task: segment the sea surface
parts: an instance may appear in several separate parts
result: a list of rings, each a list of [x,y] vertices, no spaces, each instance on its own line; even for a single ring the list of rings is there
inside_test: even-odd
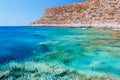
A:
[[[34,27],[36,28],[30,27],[0,27],[0,80],[120,80],[120,31],[104,30],[91,29],[83,28],[62,28],[40,27]]]

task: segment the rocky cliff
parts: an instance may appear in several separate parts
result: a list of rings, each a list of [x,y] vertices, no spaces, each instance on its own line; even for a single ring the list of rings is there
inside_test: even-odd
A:
[[[119,24],[120,22],[120,0],[88,0],[85,2],[72,4],[67,6],[55,7],[46,9],[43,17],[40,19],[32,23],[32,25],[37,24],[71,24],[86,23],[99,22],[115,23]]]

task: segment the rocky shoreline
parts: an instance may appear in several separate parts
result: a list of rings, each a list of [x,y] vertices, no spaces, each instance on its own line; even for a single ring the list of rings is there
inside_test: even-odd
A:
[[[118,23],[106,23],[98,22],[100,23],[96,22],[98,23],[95,22],[93,23],[82,23],[74,24],[76,23],[68,24],[31,24],[31,26],[36,26],[36,27],[40,26],[53,27],[60,27],[73,28],[93,28],[100,29],[104,29],[107,30],[105,29],[110,30],[116,30],[120,31],[120,24]]]

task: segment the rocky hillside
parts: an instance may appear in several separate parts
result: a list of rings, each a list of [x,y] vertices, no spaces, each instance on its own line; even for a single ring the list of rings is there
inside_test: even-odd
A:
[[[72,4],[67,6],[55,7],[46,9],[43,17],[40,19],[32,23],[33,24],[64,24],[79,23],[90,23],[95,21],[102,22],[117,23],[115,22],[120,23],[120,0],[88,0],[85,2]]]

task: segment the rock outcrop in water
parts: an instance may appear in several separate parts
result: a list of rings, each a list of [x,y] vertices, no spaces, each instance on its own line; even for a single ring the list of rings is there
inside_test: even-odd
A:
[[[49,26],[59,26],[78,27],[85,26],[90,27],[95,26],[93,27],[98,27],[99,24],[99,27],[103,27],[110,28],[114,26],[115,30],[116,28],[120,28],[120,0],[87,0],[86,2],[73,4],[67,6],[55,7],[46,9],[45,12],[44,16],[40,19],[32,23],[31,25],[38,26],[36,25],[40,26],[44,25]]]

